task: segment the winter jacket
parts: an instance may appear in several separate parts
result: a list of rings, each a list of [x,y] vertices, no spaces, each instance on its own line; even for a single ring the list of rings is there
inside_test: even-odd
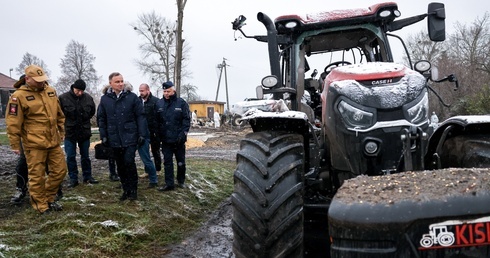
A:
[[[168,100],[164,98],[160,99],[156,105],[156,119],[158,124],[158,128],[159,136],[162,142],[167,143],[185,142],[187,138],[187,134],[190,128],[190,112],[189,107],[186,101],[181,98],[179,98],[175,95],[172,95]]]
[[[142,98],[140,96],[140,100],[142,101],[144,109],[144,114],[145,114],[148,125],[149,132],[152,134],[156,134],[158,131],[158,127],[156,119],[156,111],[155,113],[156,107],[156,103],[157,103],[159,99],[150,93],[148,98],[146,102],[143,102]]]
[[[10,144],[12,150],[20,150],[21,139],[24,150],[35,149],[47,149],[59,146],[64,135],[64,126],[65,118],[60,105],[56,90],[47,84],[44,89],[39,90],[31,87],[26,84],[21,86],[11,95],[6,112],[6,118],[7,132]]]
[[[84,93],[79,97],[74,93],[73,88],[69,91],[64,93],[59,97],[61,106],[66,118],[65,123],[65,138],[72,140],[80,140],[82,141],[90,138],[92,134],[91,133],[91,124],[90,119],[94,116],[96,111],[96,107],[93,99],[88,93]]]
[[[141,102],[136,94],[132,92],[127,88],[122,91],[118,98],[110,86],[106,86],[103,92],[104,94],[101,98],[97,111],[97,121],[101,139],[107,139],[111,147],[116,148],[132,146],[137,145],[139,137],[148,137],[148,129]]]

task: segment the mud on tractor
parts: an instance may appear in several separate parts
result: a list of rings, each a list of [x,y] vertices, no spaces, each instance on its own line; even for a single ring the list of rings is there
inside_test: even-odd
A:
[[[445,168],[486,167],[490,164],[489,145],[490,119],[486,116],[460,116],[447,119],[434,130],[429,125],[429,97],[433,91],[430,84],[448,80],[458,86],[457,78],[453,75],[438,79],[435,70],[428,61],[420,60],[407,66],[395,63],[392,51],[393,41],[404,42],[392,32],[427,19],[429,36],[432,41],[445,41],[445,14],[444,3],[429,3],[427,13],[402,19],[396,3],[387,2],[360,9],[332,11],[303,16],[295,15],[280,16],[273,21],[264,13],[258,13],[257,18],[266,28],[266,35],[249,36],[242,30],[246,19],[242,15],[232,22],[233,28],[244,36],[268,44],[270,75],[264,77],[257,91],[257,98],[277,101],[266,111],[257,109],[249,110],[243,117],[254,130],[242,140],[234,175],[233,210],[232,226],[234,235],[233,250],[237,257],[451,257],[490,257],[489,241],[455,248],[440,247],[424,250],[419,244],[430,225],[445,221],[478,221],[490,214],[488,186],[486,191],[437,200],[428,200],[422,205],[408,199],[397,202],[372,204],[368,202],[343,203],[335,196],[351,194],[344,189],[352,179],[364,176],[383,179],[389,176],[415,171],[439,170]],[[490,228],[480,227],[480,234],[490,235]]]

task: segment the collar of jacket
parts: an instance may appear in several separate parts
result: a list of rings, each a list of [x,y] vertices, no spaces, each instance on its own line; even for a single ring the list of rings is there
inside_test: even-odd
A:
[[[36,92],[44,91],[47,88],[47,84],[44,84],[44,87],[40,89],[33,87],[32,87],[26,83],[27,84],[25,84],[20,87],[19,86],[19,90],[31,91]]]
[[[84,92],[81,96],[77,96],[74,92],[72,88],[70,91],[70,95],[75,98],[77,99],[81,99],[84,95],[85,94]]]
[[[175,101],[177,98],[177,94],[173,94],[175,95],[171,95],[169,98],[169,99],[164,98],[165,101],[170,102]]]

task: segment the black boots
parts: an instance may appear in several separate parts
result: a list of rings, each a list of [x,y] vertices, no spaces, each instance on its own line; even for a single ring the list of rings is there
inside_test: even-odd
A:
[[[121,200],[119,201],[130,200],[137,200],[137,190],[130,190],[128,191],[124,191],[122,195],[119,199]]]
[[[16,191],[12,197],[10,201],[11,203],[16,204],[20,204],[25,196],[26,196],[27,190],[27,189],[16,188]]]
[[[115,181],[113,182],[117,181],[120,181],[120,179],[118,175],[116,174],[110,174],[109,178],[110,180],[111,181]]]

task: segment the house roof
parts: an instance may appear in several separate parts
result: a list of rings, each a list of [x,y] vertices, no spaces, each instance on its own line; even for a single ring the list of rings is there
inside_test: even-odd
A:
[[[14,79],[2,73],[0,73],[0,88],[3,88],[12,89],[16,81],[17,83],[17,79]]]
[[[207,100],[200,100],[198,101],[188,101],[188,104],[225,104],[226,102],[215,101]]]

